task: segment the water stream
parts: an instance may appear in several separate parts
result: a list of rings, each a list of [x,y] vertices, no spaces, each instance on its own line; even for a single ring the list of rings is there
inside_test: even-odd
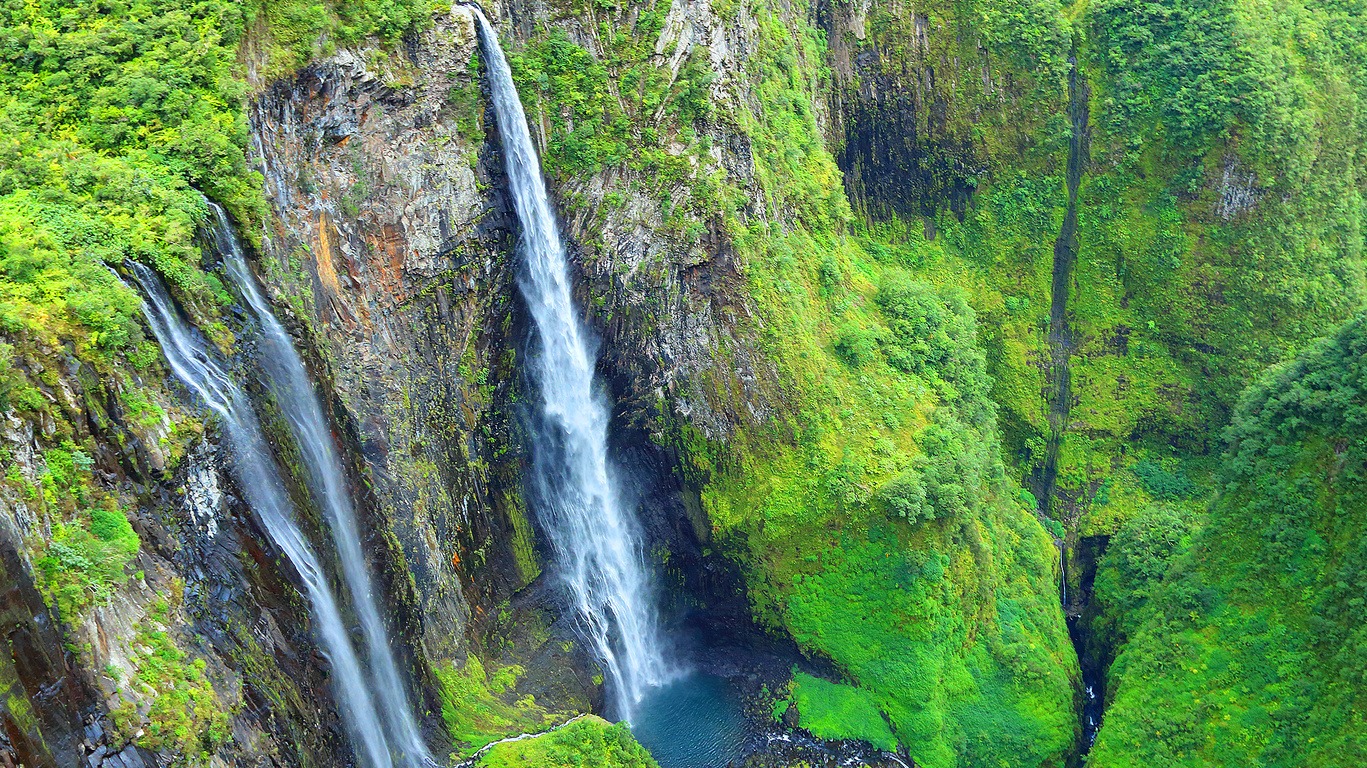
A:
[[[572,302],[566,253],[519,98],[495,31],[480,11],[472,7],[485,53],[490,89],[516,212],[521,225],[519,286],[533,318],[538,343],[530,371],[540,391],[540,410],[533,439],[531,483],[539,516],[548,532],[573,604],[608,678],[619,718],[629,719],[648,688],[663,684],[670,677],[661,644],[651,582],[644,562],[642,536],[636,520],[624,508],[606,456],[609,416],[606,399],[594,381],[595,347]]]
[[[323,652],[331,665],[331,679],[338,707],[359,755],[372,768],[391,768],[393,764],[388,741],[360,661],[350,641],[339,607],[317,555],[296,523],[284,482],[247,397],[215,360],[210,350],[181,318],[158,276],[149,267],[130,261],[130,267],[145,296],[143,312],[175,376],[221,419],[233,462],[232,471],[247,502],[268,535],[294,567],[303,583]]]
[[[324,515],[364,639],[371,683],[398,764],[417,768],[435,763],[421,737],[388,636],[362,546],[356,515],[346,484],[341,461],[320,402],[307,371],[291,339],[260,292],[244,258],[241,246],[223,209],[210,202],[215,243],[229,275],[260,325],[263,345],[259,357],[267,382],[301,451],[311,493]]]

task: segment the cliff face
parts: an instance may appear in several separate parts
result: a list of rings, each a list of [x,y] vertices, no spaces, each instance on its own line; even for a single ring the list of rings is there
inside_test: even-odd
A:
[[[273,213],[261,238],[265,281],[302,332],[327,385],[328,402],[365,491],[372,549],[404,611],[397,617],[429,659],[463,661],[472,611],[489,612],[539,573],[532,535],[519,495],[521,450],[512,405],[519,389],[514,360],[521,327],[513,311],[510,251],[514,223],[497,188],[498,161],[461,133],[451,95],[479,87],[470,63],[476,44],[468,18],[443,20],[414,47],[415,58],[377,67],[366,60],[377,51],[344,52],[273,85],[257,98],[252,109],[253,134]]]
[[[1224,421],[1250,372],[1344,319],[1362,292],[1359,72],[1342,17],[1313,7],[1283,28],[1229,5],[1148,16],[1106,1],[1067,6],[1046,0],[952,2],[511,2],[489,10],[500,28],[571,249],[575,296],[599,342],[599,371],[614,403],[612,449],[669,590],[667,610],[737,643],[779,647],[808,672],[773,692],[775,709],[824,735],[898,744],[921,764],[1059,764],[1073,746],[1076,670],[1057,600],[1055,537],[1108,536],[1153,501],[1200,506],[1213,425]],[[206,189],[236,213],[265,288],[305,355],[342,446],[370,557],[430,741],[461,747],[596,705],[602,685],[564,607],[536,518],[524,501],[527,318],[517,294],[516,232],[469,12],[441,9],[425,24],[370,17],[340,2],[331,39],[281,0],[208,45],[228,83],[232,51],[248,85],[245,117],[227,109],[221,143],[154,148],[199,174],[167,180],[139,164],[122,176],[64,145],[0,178],[5,285],[34,285],[33,253],[71,253],[82,283],[100,288],[53,322],[41,290],[7,292],[0,306],[4,476],[0,504],[4,584],[6,756],[55,765],[101,749],[123,762],[213,752],[225,763],[341,764],[346,748],[296,583],[238,500],[216,432],[170,380],[137,321],[137,299],[102,267],[132,257],[158,266],[187,313],[251,383],[252,332],[192,240]],[[1213,63],[1199,93],[1130,41],[1146,35]],[[253,385],[311,532],[319,527],[274,405]],[[153,164],[109,132],[80,140]],[[1239,82],[1278,96],[1266,103],[1232,98],[1222,84]],[[828,715],[849,700],[878,717],[853,725]],[[51,190],[91,187],[86,198],[54,203],[23,184]],[[264,199],[246,167],[210,163],[224,146],[260,173]],[[1293,26],[1325,48],[1312,56],[1288,43]],[[59,180],[14,182],[66,164]]]
[[[900,269],[871,260],[843,231],[851,215],[821,132],[832,114],[812,79],[825,71],[820,37],[800,8],[752,9],[662,4],[588,9],[517,3],[506,8],[512,63],[571,244],[576,295],[601,339],[600,369],[614,397],[614,446],[678,606],[698,608],[713,628],[742,630],[754,619],[825,666],[832,660],[855,696],[868,696],[917,759],[940,765],[966,737],[983,756],[1003,747],[980,739],[982,708],[999,701],[1007,726],[1030,734],[1041,760],[1070,744],[1068,648],[1050,586],[1052,554],[1028,510],[1020,508],[991,451],[958,458],[975,479],[964,501],[933,495],[925,511],[889,517],[879,489],[900,472],[916,485],[913,447],[931,422],[933,451],[949,462],[964,429],[990,444],[994,428],[972,352],[973,314],[954,298],[902,287]],[[343,52],[265,90],[252,107],[253,127],[274,214],[261,239],[265,279],[312,349],[373,501],[371,523],[384,534],[376,555],[405,611],[424,670],[463,664],[467,653],[529,670],[519,689],[553,706],[584,706],[585,678],[550,684],[592,664],[554,650],[572,639],[540,571],[535,520],[520,503],[517,358],[525,337],[497,144],[483,104],[470,19],[459,7],[398,53]],[[966,355],[961,374],[927,363],[841,362],[841,338],[897,323],[904,289],[956,324],[942,354]],[[902,578],[860,572],[894,555],[893,568],[929,574],[910,599],[892,598],[885,615],[840,618],[829,613],[858,579]],[[875,641],[923,660],[880,672],[857,649]],[[859,554],[824,564],[809,554],[819,539]],[[947,612],[927,624],[925,638],[896,624],[928,610]],[[852,414],[870,387],[883,399],[867,423]],[[823,638],[828,620],[849,625],[845,638]],[[975,678],[969,689],[946,694],[945,680]],[[832,389],[810,366],[831,365]],[[921,694],[904,689],[911,677],[927,681]],[[875,298],[883,282],[894,299]]]
[[[225,763],[332,765],[349,751],[332,706],[324,668],[314,650],[303,604],[244,504],[227,470],[231,459],[194,412],[188,409],[155,358],[136,373],[98,378],[61,347],[47,349],[50,409],[32,421],[11,415],[5,427],[6,483],[0,498],[0,532],[4,554],[4,654],[0,668],[6,684],[5,736],[0,755],[22,765],[153,765],[156,752],[172,755],[218,754]],[[127,409],[133,391],[143,411],[134,414]]]
[[[615,402],[613,446],[671,591],[670,611],[690,611],[734,642],[756,642],[758,624],[884,717],[894,739],[928,765],[948,765],[959,743],[979,758],[1027,744],[1035,762],[1056,760],[1068,747],[1071,664],[1053,596],[1053,550],[1000,467],[973,311],[956,295],[916,281],[848,230],[854,220],[822,133],[849,119],[823,99],[826,50],[805,9],[681,3],[586,8],[511,3],[501,24],[572,248],[577,297],[601,339],[600,370]],[[457,8],[393,49],[360,45],[320,58],[294,75],[251,83],[249,159],[265,180],[267,215],[242,218],[263,282],[314,371],[345,456],[392,625],[435,744],[444,728],[459,746],[554,711],[585,709],[599,696],[592,660],[579,648],[522,493],[525,317],[515,293],[514,232],[469,15]],[[299,595],[240,505],[213,435],[151,357],[145,362],[113,361],[108,384],[65,376],[67,425],[38,439],[42,416],[12,421],[19,476],[6,488],[7,520],[18,521],[15,552],[41,554],[63,539],[35,509],[32,490],[46,471],[73,498],[89,486],[120,498],[143,546],[95,605],[60,617],[91,644],[63,656],[49,630],[45,668],[19,673],[20,680],[55,681],[69,667],[82,679],[54,720],[35,725],[12,703],[16,750],[79,750],[77,726],[111,711],[133,728],[94,739],[170,755],[212,752],[227,763],[335,764],[343,746]],[[142,710],[120,709],[113,665],[134,667],[140,650],[164,651],[186,667],[190,741],[158,741],[146,732],[167,715],[138,684],[123,677],[122,694]],[[226,353],[249,358],[252,330],[240,327],[229,297],[176,288],[186,310]],[[530,692],[539,709],[471,733],[460,709],[466,674],[483,697],[503,669],[516,681],[501,705]],[[111,386],[144,389],[159,418],[124,423],[91,400]],[[37,556],[7,571],[21,596],[11,637],[37,636],[47,618],[23,586]],[[817,702],[790,715],[820,723],[827,702],[788,687],[775,698]],[[279,449],[306,519],[313,516],[286,439]],[[255,56],[270,46],[249,34],[242,47],[248,73],[272,70]],[[78,469],[48,471],[41,455],[68,435],[79,448],[46,458]],[[936,317],[929,351],[913,346],[921,316]],[[882,666],[864,650],[881,644],[896,664]],[[1000,725],[1018,736],[995,745],[987,735]],[[924,187],[926,201],[962,183]]]
[[[474,28],[469,13],[456,8],[400,52],[346,51],[265,88],[252,107],[254,158],[260,162],[273,214],[260,237],[265,283],[289,312],[327,387],[331,407],[365,490],[376,560],[401,608],[396,624],[416,645],[419,675],[465,661],[469,652],[529,667],[524,687],[560,707],[587,707],[590,660],[558,649],[575,640],[554,587],[541,577],[545,547],[522,499],[524,388],[518,360],[526,342],[526,317],[515,287],[514,230],[491,113],[486,115]],[[602,320],[602,369],[616,401],[614,451],[656,546],[671,552],[681,602],[734,592],[734,584],[702,574],[698,541],[709,533],[695,494],[681,496],[674,449],[665,448],[665,419],[678,413],[707,434],[721,439],[765,413],[764,386],[773,387],[772,364],[747,349],[741,277],[726,242],[716,231],[684,245],[661,233],[660,201],[629,190],[625,180],[607,175],[559,188],[578,268],[577,297]],[[724,160],[745,172],[746,143],[719,130],[717,142],[737,147]],[[600,219],[592,202],[623,191],[625,202]],[[694,35],[686,8],[669,22],[675,34]],[[738,352],[733,365],[716,365],[722,348]]]

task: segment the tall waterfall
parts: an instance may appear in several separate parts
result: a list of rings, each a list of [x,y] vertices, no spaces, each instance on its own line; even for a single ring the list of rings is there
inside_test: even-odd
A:
[[[146,297],[142,310],[174,374],[221,418],[233,459],[232,468],[241,491],[268,534],[296,569],[305,587],[322,650],[331,663],[335,698],[362,760],[373,768],[391,768],[393,763],[387,739],[359,659],[351,643],[338,606],[318,557],[297,525],[285,486],[247,397],[215,361],[213,355],[181,319],[158,276],[146,266],[131,261],[131,268]]]
[[[417,767],[435,763],[421,738],[378,606],[371,575],[362,549],[355,511],[345,483],[342,465],[321,405],[303,363],[290,338],[263,297],[249,271],[238,240],[222,207],[209,203],[214,219],[213,234],[231,280],[237,286],[261,326],[264,346],[259,357],[270,387],[301,451],[312,494],[325,515],[344,578],[364,636],[372,684],[387,731],[400,764]]]
[[[605,396],[595,388],[593,372],[596,350],[575,310],[570,293],[566,252],[548,197],[523,110],[496,33],[479,9],[471,9],[478,22],[514,205],[521,225],[520,250],[524,261],[518,281],[534,320],[540,347],[530,369],[540,389],[541,407],[533,448],[533,484],[540,514],[562,565],[565,582],[586,631],[608,675],[620,715],[628,720],[647,687],[663,683],[667,674],[653,602],[652,586],[645,569],[641,534],[633,517],[624,511],[609,468],[606,445],[609,417]]]

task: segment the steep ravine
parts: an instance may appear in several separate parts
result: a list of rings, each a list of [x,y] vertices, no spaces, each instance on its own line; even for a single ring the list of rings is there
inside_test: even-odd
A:
[[[529,389],[518,371],[530,329],[527,308],[514,297],[513,222],[500,146],[484,116],[470,17],[453,12],[396,51],[343,50],[275,83],[259,83],[249,108],[254,163],[265,177],[270,215],[248,238],[273,307],[303,353],[340,444],[370,560],[405,674],[417,681],[416,704],[432,745],[444,737],[442,677],[480,658],[489,674],[516,678],[505,699],[533,695],[538,705],[559,713],[604,708],[601,678],[553,584],[547,542],[523,499],[529,457],[524,409]],[[723,539],[705,507],[733,467],[701,468],[698,444],[746,440],[786,449],[795,438],[788,410],[800,402],[760,337],[768,317],[753,296],[746,265],[758,253],[740,250],[722,213],[711,210],[687,238],[665,222],[671,202],[641,189],[649,173],[609,170],[593,178],[556,178],[552,190],[563,212],[575,298],[604,342],[598,372],[612,394],[611,447],[666,579],[670,615],[736,648],[767,656],[783,682],[794,663],[856,695],[869,696],[809,637],[804,655],[774,613],[765,634],[751,622],[764,572],[745,571],[741,557],[765,558],[736,526]],[[227,763],[248,763],[265,750],[280,764],[340,765],[347,749],[294,582],[243,509],[212,425],[189,461],[154,487],[154,509],[182,528],[163,536],[147,530],[148,547],[176,548],[186,577],[187,613],[204,619],[182,641],[234,632],[272,639],[269,648],[233,647],[231,671],[209,655],[213,684],[231,692],[240,670],[246,706],[229,703],[236,741],[222,748]],[[945,603],[987,626],[994,611],[995,568],[1017,554],[981,536],[1036,542],[1042,536],[1027,515],[1009,506],[1003,519],[972,514],[934,526],[935,539],[896,572],[946,590]],[[673,6],[656,47],[681,46],[676,73],[691,45],[709,55],[717,78],[711,92],[734,110],[752,110],[759,71],[748,68],[747,53],[788,43],[782,36],[765,39],[745,13],[724,18],[702,4]],[[785,211],[771,211],[750,142],[758,129],[719,119],[694,123],[710,147],[705,171],[721,171],[753,231],[803,226]],[[867,541],[867,531],[849,530],[850,542],[902,554],[910,526],[897,521],[890,539]],[[245,596],[230,582],[236,565],[276,590]],[[515,3],[509,12],[520,35],[547,10]],[[972,580],[951,598],[944,567],[952,555]],[[286,481],[301,502],[307,499],[305,470],[286,459]],[[595,29],[557,18],[573,39],[591,48]],[[843,213],[837,174],[821,203]],[[247,352],[254,343],[230,307],[231,329]],[[239,616],[237,609],[260,605],[278,609],[276,616]],[[1033,549],[1020,557],[1030,578],[1043,571]],[[321,519],[303,522],[315,544],[327,540]],[[915,440],[912,424],[892,421],[897,440]],[[173,488],[214,489],[176,502]],[[1049,669],[1051,694],[1065,673],[1061,661]],[[244,371],[243,384],[259,396],[259,376]],[[179,418],[193,410],[181,399],[167,399]],[[827,356],[824,337],[802,352]],[[766,24],[803,23],[799,17],[766,17]],[[173,581],[165,572],[148,577],[158,588]],[[286,433],[279,423],[263,425],[277,438]],[[884,707],[903,703],[894,690]]]
[[[1075,55],[1069,60],[1068,93],[1068,115],[1071,128],[1066,169],[1067,201],[1061,228],[1053,249],[1048,337],[1049,361],[1046,393],[1049,433],[1043,462],[1035,482],[1042,515],[1064,523],[1066,535],[1057,542],[1062,554],[1061,595],[1071,641],[1077,653],[1082,674],[1082,690],[1077,693],[1080,735],[1069,764],[1082,765],[1100,727],[1104,700],[1104,669],[1089,650],[1087,606],[1098,553],[1078,539],[1079,500],[1060,491],[1057,481],[1059,459],[1068,431],[1073,402],[1071,360],[1076,346],[1068,308],[1070,292],[1075,289],[1074,270],[1078,255],[1078,194],[1090,157],[1090,89]]]
[[[1046,514],[1058,519],[1075,518],[1077,500],[1060,496],[1057,484],[1059,455],[1067,432],[1072,401],[1070,360],[1075,344],[1070,326],[1068,303],[1078,251],[1078,193],[1089,154],[1089,89],[1074,56],[1071,60],[1068,81],[1070,133],[1066,171],[1067,202],[1060,231],[1054,244],[1048,332],[1049,362],[1045,399],[1048,407],[1049,437],[1037,484],[1039,498]]]

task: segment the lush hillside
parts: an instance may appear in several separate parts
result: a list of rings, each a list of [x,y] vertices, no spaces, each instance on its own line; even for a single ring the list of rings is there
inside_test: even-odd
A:
[[[1353,3],[1099,3],[1088,6],[1084,59],[1092,92],[1092,151],[1079,196],[1079,255],[1075,277],[1074,424],[1062,449],[1060,487],[1071,496],[1096,499],[1086,532],[1109,533],[1128,510],[1161,498],[1135,469],[1138,461],[1160,462],[1168,470],[1203,475],[1201,456],[1219,452],[1215,428],[1226,423],[1239,394],[1262,370],[1339,325],[1363,304],[1364,85],[1364,10]],[[1117,456],[1131,466],[1131,473],[1114,473]]]
[[[1218,475],[1219,495],[1187,547],[1178,535],[1147,535],[1148,557],[1134,557],[1134,546],[1107,555],[1121,579],[1105,593],[1133,634],[1111,670],[1114,699],[1090,763],[1099,766],[1297,765],[1356,766],[1367,760],[1367,680],[1367,635],[1363,598],[1367,561],[1367,323],[1360,318],[1290,362],[1272,369],[1244,394],[1226,433],[1229,447]],[[1179,548],[1159,586],[1143,563]],[[1155,531],[1180,529],[1180,524],[1150,524]]]
[[[870,228],[911,271],[931,283],[963,285],[980,317],[1009,463],[1061,521],[1076,521],[1083,535],[1110,534],[1129,514],[1160,498],[1131,467],[1145,460],[1198,479],[1207,473],[1214,425],[1226,423],[1238,394],[1260,370],[1346,320],[1363,301],[1363,10],[1355,3],[1089,2],[1071,4],[980,2],[872,5],[865,9],[834,6],[823,19],[834,77],[832,139],[850,197]],[[958,77],[943,77],[943,61],[956,61]],[[1070,204],[1070,159],[1077,194]]]

